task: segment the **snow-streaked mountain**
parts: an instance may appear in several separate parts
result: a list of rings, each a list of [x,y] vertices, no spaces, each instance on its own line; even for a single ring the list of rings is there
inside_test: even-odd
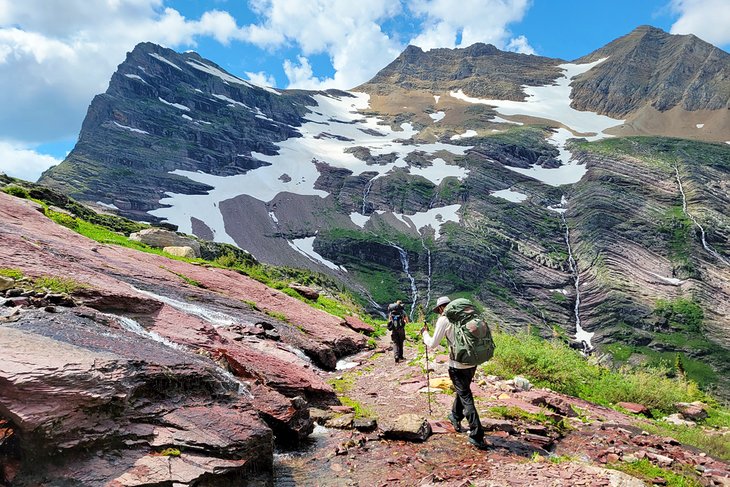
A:
[[[471,295],[486,305],[494,319],[511,328],[533,323],[547,334],[556,326],[601,345],[616,340],[642,348],[655,342],[653,331],[665,325],[654,312],[658,301],[691,297],[703,306],[713,365],[730,345],[730,270],[723,264],[730,255],[730,154],[727,107],[714,108],[716,100],[729,95],[722,82],[703,90],[705,104],[679,103],[666,108],[688,118],[673,124],[649,98],[639,101],[625,71],[612,78],[615,66],[640,53],[662,64],[680,62],[684,71],[694,65],[665,47],[673,42],[685,47],[702,41],[639,29],[623,40],[574,62],[502,52],[491,46],[425,51],[411,46],[370,82],[350,91],[277,90],[243,81],[194,53],[181,54],[149,43],[138,45],[114,75],[107,91],[93,100],[77,146],[63,163],[45,173],[41,181],[83,200],[102,204],[135,219],[173,223],[182,231],[240,246],[265,263],[308,267],[337,277],[377,309],[397,298],[428,308],[439,294]],[[728,56],[710,51],[697,73],[728,71]],[[624,139],[621,134],[665,135],[671,132],[695,141],[651,137]],[[655,351],[677,350],[677,340],[656,344]],[[635,78],[650,93],[655,76]],[[623,82],[627,109],[619,109]],[[691,87],[685,89],[686,101],[694,97]]]

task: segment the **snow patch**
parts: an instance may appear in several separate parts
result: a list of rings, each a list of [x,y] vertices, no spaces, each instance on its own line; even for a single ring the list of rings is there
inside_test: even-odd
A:
[[[441,121],[445,116],[445,112],[441,111],[439,111],[435,113],[430,113],[429,116],[433,121],[434,119],[434,123]]]
[[[549,169],[539,166],[533,166],[529,168],[521,168],[505,166],[508,169],[533,178],[546,184],[553,186],[557,186],[565,184],[572,184],[580,181],[587,171],[587,167],[572,158],[572,153],[565,146],[566,141],[573,136],[569,131],[563,128],[559,128],[556,132],[547,139],[549,143],[557,147],[559,151],[558,159],[563,163],[559,168]]]
[[[441,96],[439,95],[433,95],[434,97],[435,102],[437,105]]]
[[[252,85],[248,82],[236,77],[229,74],[221,70],[207,64],[201,63],[197,61],[193,60],[186,60],[187,64],[194,68],[198,70],[217,77],[221,79],[225,82],[233,83],[251,87]]]
[[[492,196],[498,197],[514,203],[520,203],[528,198],[528,196],[520,192],[514,191],[510,188],[502,190],[496,191],[489,194]]]
[[[419,212],[412,215],[393,213],[395,217],[402,221],[407,225],[414,229],[419,233],[422,228],[429,226],[436,231],[436,238],[439,238],[442,225],[449,221],[457,223],[461,220],[458,212],[461,207],[459,204],[455,204],[438,208],[433,208],[424,212]]]
[[[512,124],[520,126],[524,125],[524,123],[515,121],[508,120],[498,116],[496,116],[489,122],[497,123]]]
[[[705,124],[696,124],[696,128],[699,129],[703,128]]]
[[[96,204],[103,207],[116,210],[120,210],[119,209],[116,205],[112,204],[108,204],[100,201],[97,201]]]
[[[316,237],[306,237],[308,238],[303,238],[287,241],[292,248],[298,252],[304,255],[312,261],[322,264],[331,269],[336,270],[342,270],[342,268],[321,256],[321,255],[314,251],[313,244]]]
[[[138,133],[145,134],[149,135],[149,132],[143,130],[120,124],[118,122],[114,121],[113,123],[118,127],[132,132]]]
[[[522,115],[542,118],[559,122],[578,133],[595,133],[599,139],[603,131],[611,127],[621,124],[625,121],[586,111],[580,111],[570,108],[571,80],[575,77],[586,72],[608,58],[604,58],[594,62],[585,64],[576,64],[568,63],[557,66],[565,72],[564,76],[556,80],[555,84],[535,87],[522,86],[527,96],[525,101],[497,100],[483,99],[466,96],[462,90],[450,93],[452,97],[471,103],[494,106],[499,114],[507,116]]]
[[[192,110],[188,107],[184,105],[176,103],[170,102],[160,97],[158,97],[159,101],[169,106],[185,111],[189,111]]]
[[[668,278],[652,272],[649,272],[650,274],[663,281],[670,284],[677,286],[682,284],[686,281],[676,278]]]
[[[149,53],[150,56],[158,60],[171,66],[180,71],[182,71],[182,69],[178,66],[172,62],[168,60],[162,56],[156,53]]]
[[[268,212],[270,219],[276,224],[278,224],[278,219],[274,213],[275,212],[272,211]]]
[[[471,130],[467,130],[464,133],[455,135],[450,138],[450,140],[459,140],[465,138],[473,137],[478,135],[476,131],[469,129]]]
[[[229,103],[229,106],[233,106],[237,105],[250,110],[251,108],[247,105],[241,102],[232,99],[224,95],[216,94],[212,94],[212,96],[220,100],[225,101]]]
[[[233,176],[217,176],[199,172],[176,170],[171,172],[215,188],[205,195],[167,194],[160,204],[171,206],[157,209],[150,213],[177,225],[182,232],[192,233],[190,218],[195,217],[205,222],[215,232],[217,241],[233,243],[225,231],[222,217],[217,207],[218,203],[245,193],[263,202],[269,202],[280,193],[288,191],[303,195],[327,197],[328,193],[313,186],[321,174],[312,161],[323,162],[333,167],[346,169],[357,175],[367,172],[378,172],[373,179],[385,176],[397,168],[408,168],[411,172],[438,184],[447,176],[466,177],[467,171],[457,166],[448,165],[443,159],[436,159],[431,166],[424,168],[411,167],[405,159],[412,151],[421,151],[428,155],[443,151],[462,156],[471,146],[459,146],[446,143],[404,144],[400,141],[411,139],[417,132],[410,123],[401,124],[400,130],[393,130],[387,125],[380,125],[380,118],[365,116],[357,111],[369,107],[369,94],[354,93],[350,96],[337,97],[325,94],[313,95],[317,105],[312,107],[298,130],[302,135],[279,142],[278,154],[251,153],[252,157],[270,164]],[[346,150],[357,146],[367,147],[373,156],[396,153],[396,160],[384,165],[369,165]],[[212,95],[221,100],[246,106],[223,95]],[[316,139],[324,131],[340,137],[334,138]],[[288,182],[282,181],[279,177],[285,173],[292,179]],[[437,213],[441,209],[432,209]]]
[[[184,115],[183,113],[182,118],[189,121],[193,121],[193,118],[185,114]]]
[[[124,74],[124,76],[128,77],[128,78],[140,81],[146,84],[148,84],[142,77],[135,74]]]
[[[366,216],[362,214],[355,212],[353,212],[349,214],[351,221],[356,225],[361,228],[364,228],[365,225],[369,219],[369,216]]]

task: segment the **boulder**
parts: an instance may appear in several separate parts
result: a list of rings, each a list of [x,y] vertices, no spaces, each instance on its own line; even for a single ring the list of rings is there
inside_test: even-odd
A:
[[[287,286],[294,290],[302,296],[308,299],[315,301],[319,298],[320,294],[316,289],[296,283],[291,283]]]
[[[677,409],[686,420],[699,421],[707,418],[708,414],[707,409],[707,405],[699,401],[697,401],[690,403],[678,403],[674,405]]]
[[[367,335],[371,335],[375,331],[372,326],[364,322],[360,319],[354,316],[348,316],[350,315],[344,317],[345,323],[350,329],[359,333],[363,333]]]
[[[178,235],[177,233],[159,228],[148,228],[132,234],[128,237],[132,240],[140,242],[150,246],[163,249],[166,247],[189,247],[193,249],[196,257],[200,257],[200,245],[195,239]]]
[[[485,431],[503,431],[509,433],[514,433],[516,430],[513,422],[508,420],[504,420],[488,418],[480,420]]]
[[[353,420],[352,427],[362,432],[369,432],[375,430],[377,427],[377,422],[375,419],[367,418],[361,418]]]
[[[329,428],[344,429],[349,429],[353,427],[354,413],[346,413],[334,417],[326,421],[325,427]]]
[[[15,283],[16,282],[12,279],[4,276],[0,276],[0,291],[5,291],[14,287]]]
[[[620,402],[616,405],[630,412],[635,414],[639,414],[651,417],[651,414],[648,408],[643,405],[637,403],[627,402]]]
[[[163,248],[163,252],[167,253],[174,256],[188,258],[197,258],[195,251],[192,247],[188,246],[168,246]]]
[[[676,413],[663,418],[662,420],[673,425],[693,427],[697,424],[693,421],[685,420],[681,413]]]
[[[522,390],[524,391],[528,391],[533,387],[529,380],[525,378],[520,376],[516,376],[513,380],[513,383],[516,389]]]
[[[429,386],[431,390],[440,390],[446,392],[453,391],[454,387],[451,381],[448,377],[435,377],[430,379]]]
[[[432,433],[430,425],[425,417],[415,414],[404,414],[399,416],[392,421],[383,425],[383,437],[390,439],[421,442],[426,440]]]

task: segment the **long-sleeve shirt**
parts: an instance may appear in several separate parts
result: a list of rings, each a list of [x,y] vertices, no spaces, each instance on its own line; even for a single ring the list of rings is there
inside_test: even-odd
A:
[[[434,335],[430,336],[427,330],[424,330],[423,335],[423,341],[427,348],[432,349],[438,346],[444,337],[445,336],[450,345],[453,341],[453,326],[449,320],[443,314],[437,319]],[[449,367],[460,369],[474,368],[474,365],[465,364],[455,361],[450,358],[449,363]]]

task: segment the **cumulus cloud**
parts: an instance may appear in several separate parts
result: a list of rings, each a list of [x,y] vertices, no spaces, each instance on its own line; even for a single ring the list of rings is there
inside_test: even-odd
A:
[[[531,4],[531,0],[461,0],[456,7],[452,0],[410,0],[409,7],[412,12],[424,19],[424,29],[410,42],[426,50],[439,47],[465,47],[478,42],[491,43],[501,48],[505,48],[511,35],[507,27],[511,23],[521,20]],[[524,46],[529,46],[524,36],[520,36]]]
[[[40,176],[43,171],[61,162],[61,161],[53,157],[38,153],[32,150],[26,149],[4,142],[0,142],[0,172],[3,172],[10,176],[30,181],[36,181]]]
[[[671,11],[680,16],[671,27],[670,32],[674,34],[693,34],[710,43],[720,46],[730,44],[730,3],[726,0],[672,0],[670,4]]]
[[[331,87],[351,88],[367,80],[399,54],[402,46],[381,29],[380,22],[393,17],[401,11],[400,3],[389,0],[371,0],[367,2],[346,2],[338,0],[315,0],[304,2],[297,0],[253,0],[249,3],[261,18],[261,23],[244,27],[247,40],[263,48],[274,48],[287,45],[298,47],[302,55],[295,60],[286,60],[283,67],[289,81],[289,87],[318,89]],[[335,71],[331,78],[319,79],[312,72],[308,55],[327,54]]]
[[[206,12],[197,20],[187,19],[174,9],[164,8],[162,0],[118,0],[98,2],[83,0],[65,0],[61,2],[49,2],[45,0],[0,0],[0,107],[0,137],[7,142],[26,146],[51,139],[70,138],[77,134],[87,106],[94,95],[104,91],[112,74],[127,53],[140,41],[151,41],[172,47],[194,46],[198,37],[209,36],[224,44],[246,36],[229,13],[215,10]]]
[[[506,46],[506,50],[524,54],[532,55],[536,54],[535,50],[530,45],[527,39],[523,34],[519,36],[511,39]]]
[[[262,71],[256,72],[251,72],[247,71],[245,74],[248,80],[257,85],[264,86],[276,87],[276,81],[274,77]]]

